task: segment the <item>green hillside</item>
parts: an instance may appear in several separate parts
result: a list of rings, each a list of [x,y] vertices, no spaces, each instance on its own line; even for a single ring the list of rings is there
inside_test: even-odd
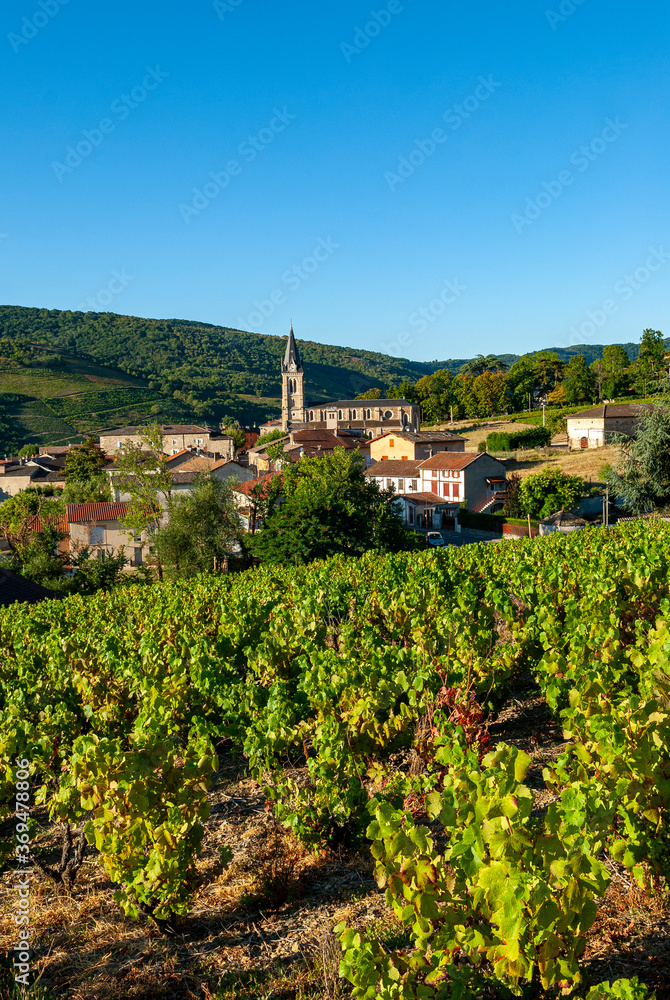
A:
[[[0,452],[6,452],[27,441],[43,444],[80,439],[84,435],[121,425],[149,420],[197,420],[213,422],[232,417],[249,426],[279,415],[281,387],[279,372],[286,339],[184,320],[159,320],[104,313],[86,313],[0,305]],[[300,348],[305,365],[307,394],[312,400],[353,397],[375,386],[383,390],[404,380],[412,382],[443,367],[455,372],[469,359],[453,359],[421,363],[358,349],[319,344],[299,336]],[[602,355],[603,345],[581,345],[571,348],[551,348],[565,361],[576,354],[584,354],[589,363]],[[632,360],[637,356],[638,343],[623,344]],[[501,359],[511,365],[520,355],[500,354]]]

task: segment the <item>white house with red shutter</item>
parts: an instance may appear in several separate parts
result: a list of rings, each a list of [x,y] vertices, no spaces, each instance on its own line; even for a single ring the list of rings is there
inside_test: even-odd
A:
[[[440,528],[443,517],[454,517],[463,502],[473,512],[491,511],[502,503],[502,498],[506,485],[506,466],[486,453],[441,452],[423,461],[402,460],[398,461],[378,461],[366,471],[365,475],[374,479],[384,490],[393,487],[401,502],[405,523],[411,526]]]

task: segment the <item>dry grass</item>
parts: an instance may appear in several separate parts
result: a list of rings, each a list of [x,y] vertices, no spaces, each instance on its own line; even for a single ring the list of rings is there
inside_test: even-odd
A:
[[[471,421],[457,421],[452,424],[448,423],[437,425],[431,428],[447,430],[457,433],[465,438],[465,452],[476,452],[481,441],[485,441],[489,433],[493,431],[514,433],[529,426],[535,426],[517,422],[511,422],[503,420]]]
[[[581,451],[554,450],[531,452],[520,461],[510,460],[506,463],[508,473],[513,472],[519,474],[522,478],[532,473],[537,473],[548,467],[556,467],[565,473],[571,475],[580,475],[586,482],[597,483],[602,483],[602,467],[607,464],[615,465],[617,461],[618,449],[614,446],[607,446],[597,449],[588,449]]]

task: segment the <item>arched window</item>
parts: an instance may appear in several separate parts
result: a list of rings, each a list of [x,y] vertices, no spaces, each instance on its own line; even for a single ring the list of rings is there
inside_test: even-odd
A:
[[[355,410],[353,410],[353,414],[352,418],[353,420],[357,420],[357,411]]]
[[[341,420],[343,419],[343,412],[344,411],[340,410],[338,412],[338,419]]]

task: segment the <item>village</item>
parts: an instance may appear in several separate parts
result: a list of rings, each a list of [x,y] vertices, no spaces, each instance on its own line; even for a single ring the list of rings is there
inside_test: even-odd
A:
[[[342,453],[355,458],[366,481],[393,500],[393,512],[405,530],[414,534],[413,544],[432,548],[576,531],[590,524],[608,524],[617,518],[614,495],[586,483],[573,504],[547,499],[543,510],[523,513],[513,505],[520,479],[517,470],[556,460],[554,456],[584,455],[607,447],[612,440],[634,435],[638,420],[650,407],[637,404],[603,404],[569,416],[565,438],[513,457],[488,452],[485,440],[474,441],[460,428],[422,428],[422,407],[405,399],[354,399],[312,404],[306,401],[303,366],[292,327],[282,363],[282,417],[236,437],[203,424],[163,425],[154,429],[162,490],[158,526],[169,521],[169,498],[191,494],[203,478],[225,485],[234,508],[240,536],[262,533],[270,492],[281,506],[283,481],[288,467],[296,469],[307,459],[325,460]],[[122,558],[125,573],[155,564],[152,533],[140,524],[129,525],[134,490],[119,460],[129,449],[141,456],[150,446],[147,427],[132,426],[106,431],[87,444],[99,454],[98,479],[106,485],[95,499],[66,503],[54,521],[38,510],[19,528],[23,545],[47,531],[55,532],[57,555],[72,574],[80,553],[100,560]],[[2,518],[2,502],[27,492],[56,497],[66,486],[69,457],[82,445],[43,446],[33,455],[0,460],[0,552],[9,557],[15,549],[17,526]],[[48,596],[48,589],[4,569],[4,577],[14,582],[0,591],[0,602]],[[239,535],[229,545],[233,556],[244,550]],[[507,425],[491,422],[489,429]]]

